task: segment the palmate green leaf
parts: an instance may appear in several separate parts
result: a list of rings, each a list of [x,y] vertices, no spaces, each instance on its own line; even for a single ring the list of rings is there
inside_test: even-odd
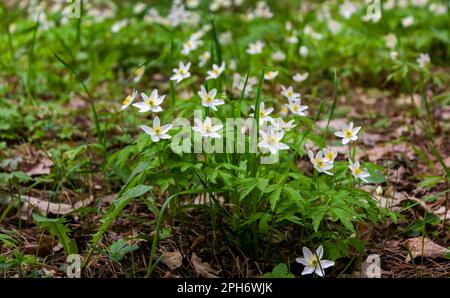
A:
[[[130,245],[123,239],[119,239],[110,246],[108,250],[110,254],[109,255],[110,258],[114,261],[118,262],[122,260],[127,253],[137,250],[140,247],[136,245]]]
[[[356,232],[355,231],[354,227],[352,223],[353,218],[353,214],[346,210],[342,208],[335,207],[330,209],[330,212],[337,217],[346,228],[352,232]]]
[[[105,215],[101,220],[102,224],[96,233],[92,236],[91,243],[91,247],[88,252],[87,256],[83,265],[83,269],[86,266],[95,248],[102,237],[109,227],[113,222],[120,214],[123,209],[127,206],[131,199],[138,197],[150,191],[154,187],[143,185],[138,185],[124,192],[120,197],[113,201],[109,209]]]
[[[312,220],[314,231],[317,232],[321,222],[325,215],[328,210],[328,207],[323,205],[321,205],[310,209],[312,210],[311,211],[309,218],[310,217]]]
[[[58,241],[62,245],[67,256],[73,254],[78,254],[78,249],[75,241],[69,237],[70,229],[64,225],[65,221],[66,221],[64,217],[55,218],[55,219],[51,218],[47,218],[33,213],[33,220],[38,224],[41,229],[48,229],[53,236],[57,237]]]
[[[281,193],[283,188],[282,186],[277,185],[274,187],[276,187],[274,191],[269,195],[269,201],[271,206],[271,210],[274,211],[277,204],[280,198]]]
[[[294,278],[295,276],[291,273],[290,273],[287,265],[283,263],[279,264],[271,271],[273,272],[266,273],[262,276],[265,278]]]

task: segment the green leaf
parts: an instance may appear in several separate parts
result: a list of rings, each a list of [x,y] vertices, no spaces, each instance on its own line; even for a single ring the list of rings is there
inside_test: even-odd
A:
[[[289,270],[286,264],[282,263],[280,264],[279,264],[271,271],[273,272],[266,273],[262,276],[265,278],[294,278],[295,276],[289,272]]]

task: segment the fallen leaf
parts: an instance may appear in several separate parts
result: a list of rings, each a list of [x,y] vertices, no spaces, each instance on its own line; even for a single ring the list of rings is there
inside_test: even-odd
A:
[[[165,252],[162,254],[161,261],[164,264],[171,270],[173,270],[179,268],[182,264],[182,257],[181,253],[177,250],[173,252]]]
[[[33,166],[28,172],[27,170],[27,175],[32,176],[45,175],[50,174],[51,170],[51,166],[53,165],[53,162],[47,158],[46,157],[42,157],[38,162],[38,163]]]
[[[191,260],[193,266],[196,273],[198,277],[203,278],[218,278],[217,274],[219,273],[214,269],[207,263],[202,261],[195,253],[192,253]]]
[[[411,255],[414,258],[421,256],[434,259],[440,257],[445,253],[449,252],[449,250],[435,243],[431,240],[427,238],[419,237],[408,239],[402,243],[410,250],[411,254],[408,253],[405,259],[407,263],[411,261]]]

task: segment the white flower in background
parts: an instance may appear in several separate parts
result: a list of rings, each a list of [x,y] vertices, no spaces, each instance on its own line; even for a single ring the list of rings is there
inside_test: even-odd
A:
[[[292,86],[289,86],[287,89],[286,87],[282,85],[281,87],[282,91],[281,94],[287,98],[289,100],[295,100],[300,98],[300,93],[295,93]]]
[[[160,105],[161,105],[166,95],[158,96],[158,90],[154,89],[151,94],[152,95],[148,96],[143,92],[141,93],[141,97],[143,101],[138,103],[132,105],[140,110],[138,111],[142,113],[146,112],[151,111],[155,113],[163,111]]]
[[[272,60],[279,62],[284,61],[286,59],[286,55],[281,51],[278,51],[274,52],[271,56]]]
[[[202,106],[211,108],[212,110],[217,111],[217,105],[223,105],[225,101],[218,99],[215,98],[215,97],[217,93],[217,89],[213,89],[208,92],[207,91],[203,85],[202,84],[201,89],[198,93],[202,100]]]
[[[264,79],[267,80],[272,80],[278,75],[278,71],[269,71],[264,74]]]
[[[291,22],[290,21],[286,21],[285,26],[285,30],[287,31],[291,31],[293,28],[293,26]]]
[[[234,73],[233,76],[233,80],[232,89],[233,93],[239,96],[240,96],[245,87],[244,96],[248,96],[253,90],[254,84],[255,86],[258,82],[257,78],[253,77],[249,77],[246,86],[245,83],[246,77],[242,76],[238,73]]]
[[[174,80],[178,83],[179,83],[183,80],[190,77],[191,73],[190,75],[189,69],[191,65],[191,63],[190,62],[185,65],[183,62],[180,62],[178,68],[175,68],[173,69],[174,75],[171,76],[170,80]]]
[[[114,26],[111,27],[111,31],[112,33],[116,33],[118,32],[123,28],[128,25],[128,21],[127,19],[123,19],[123,20],[118,21],[112,25]]]
[[[265,1],[259,1],[255,10],[254,15],[258,17],[266,19],[270,19],[273,17],[273,13],[271,12],[270,8]]]
[[[194,8],[198,7],[200,3],[199,0],[187,0],[186,3],[187,7],[190,8]]]
[[[428,2],[428,0],[411,0],[411,4],[417,7],[424,7]]]
[[[213,69],[209,71],[207,71],[208,77],[207,75],[206,80],[215,79],[217,79],[222,73],[225,69],[225,64],[223,61],[220,67],[218,65],[214,64],[213,65]]]
[[[172,128],[172,124],[168,124],[161,126],[160,124],[160,120],[158,116],[156,116],[153,120],[153,127],[150,127],[143,125],[139,127],[146,133],[149,134],[153,142],[157,142],[161,139],[169,139],[172,137],[166,133]]]
[[[402,26],[406,28],[410,26],[414,23],[414,19],[412,15],[406,17],[401,20]]]
[[[316,170],[320,173],[324,173],[329,175],[333,175],[333,173],[329,172],[333,167],[333,162],[329,162],[326,158],[323,157],[323,152],[321,151],[317,152],[317,153],[314,157],[314,153],[310,150],[308,150],[308,155],[309,157],[311,162]]]
[[[294,44],[298,43],[298,38],[295,34],[290,36],[289,35],[286,39],[286,42],[290,44]]]
[[[339,8],[339,12],[345,19],[349,19],[357,10],[358,9],[356,5],[354,3],[347,1],[345,1]]]
[[[184,55],[188,55],[190,52],[195,50],[203,43],[202,41],[195,38],[191,38],[183,44],[182,54]]]
[[[204,122],[201,122],[199,119],[195,118],[194,120],[195,124],[193,128],[194,131],[199,132],[200,132],[202,137],[207,138],[213,138],[220,139],[221,135],[217,132],[220,131],[223,127],[224,126],[220,124],[218,125],[212,125],[212,122],[210,117],[206,117]]]
[[[229,31],[227,31],[220,34],[219,39],[221,45],[226,45],[231,44],[232,40],[232,33]]]
[[[293,80],[296,82],[302,82],[306,80],[308,78],[309,74],[310,73],[306,72],[301,74],[299,73],[298,73],[293,76]]]
[[[395,48],[397,41],[396,35],[392,33],[390,33],[385,37],[386,41],[386,47],[390,49],[391,49]]]
[[[199,61],[199,66],[201,67],[205,66],[205,65],[209,60],[211,57],[211,55],[209,51],[205,51],[207,52],[203,52],[199,57],[200,63]]]
[[[431,3],[429,6],[429,10],[435,14],[438,15],[444,15],[448,13],[447,11],[447,7],[444,5],[437,3]]]
[[[306,46],[302,46],[299,48],[299,52],[300,56],[304,57],[308,56],[309,52],[308,48]]]
[[[140,2],[139,2],[134,6],[133,11],[135,15],[140,14],[146,9],[146,5],[144,3]]]
[[[140,66],[142,67],[137,68],[135,72],[135,76],[133,80],[136,83],[140,81],[145,72],[145,66]]]
[[[288,107],[286,105],[282,105],[280,108],[280,110],[279,114],[282,116],[287,116],[289,111]]]
[[[341,23],[336,21],[332,19],[328,19],[328,27],[332,34],[336,34],[340,32],[342,28],[342,24]]]
[[[398,0],[398,7],[402,8],[406,8],[407,7],[409,3],[408,4],[408,0]]]
[[[371,176],[365,168],[361,168],[359,161],[355,161],[354,164],[350,158],[349,160],[349,164],[348,168],[351,170],[352,174],[355,178],[360,179],[365,182],[367,183],[368,182],[366,178]]]
[[[308,108],[309,107],[305,105],[301,105],[301,99],[299,98],[294,98],[296,99],[291,98],[287,100],[290,102],[286,105],[291,112],[292,113],[299,116],[306,116],[306,113],[303,111],[306,111]]]
[[[273,118],[269,121],[271,121],[271,125],[275,127],[275,129],[279,131],[283,131],[287,132],[289,131],[297,125],[294,124],[294,120],[290,120],[289,122],[284,122],[284,120],[280,117],[276,118]]]
[[[312,274],[314,272],[321,277],[325,275],[324,269],[334,266],[335,262],[328,260],[322,260],[323,254],[324,253],[323,246],[319,246],[314,253],[306,247],[302,247],[303,254],[303,258],[296,258],[296,262],[297,262],[305,266],[304,271],[303,269],[302,275]]]
[[[271,107],[267,109],[265,109],[265,105],[264,102],[262,102],[260,103],[259,116],[259,124],[263,126],[264,122],[269,121],[272,119],[269,115],[273,112],[274,109]],[[251,105],[251,110],[252,108],[254,112],[256,110],[254,105]],[[252,113],[248,116],[253,117],[255,117],[255,115],[256,114]]]
[[[237,65],[236,59],[235,61],[234,59],[230,61],[229,64],[229,68],[234,71],[235,69],[236,71]]]
[[[428,53],[421,53],[417,59],[418,60],[416,60],[419,65],[420,68],[425,68],[427,64],[428,64],[432,61],[431,60],[428,54]]]
[[[396,60],[398,57],[398,52],[396,51],[391,51],[390,53],[390,57],[392,60]]]
[[[324,158],[324,160],[327,160],[329,162],[334,162],[335,158],[336,159],[338,152],[336,147],[327,147],[322,150]]]
[[[263,41],[258,40],[254,43],[250,43],[248,49],[247,48],[247,53],[251,55],[254,55],[262,53],[262,51],[265,45]]]
[[[130,106],[136,98],[137,96],[137,90],[133,90],[132,94],[130,94],[123,100],[121,108],[123,110]]]
[[[395,6],[395,2],[397,1],[393,0],[388,0],[384,3],[383,8],[386,10],[390,10],[394,8]]]
[[[272,153],[270,154],[275,154],[280,150],[284,150],[289,149],[289,146],[283,143],[281,143],[281,141],[284,136],[284,132],[282,131],[275,131],[272,126],[269,126],[268,130],[266,132],[262,130],[259,131],[261,139],[262,140],[258,143],[258,147],[268,150]]]
[[[338,131],[334,134],[338,137],[342,138],[342,143],[343,145],[347,144],[352,141],[356,141],[358,138],[357,134],[361,128],[362,127],[359,127],[353,128],[353,122],[350,122],[349,125],[344,125],[342,129],[342,131]]]

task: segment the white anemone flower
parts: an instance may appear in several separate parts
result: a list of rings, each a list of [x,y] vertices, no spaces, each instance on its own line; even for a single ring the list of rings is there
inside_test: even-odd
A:
[[[417,60],[416,60],[419,65],[420,68],[425,68],[425,66],[431,62],[431,60],[428,54],[429,53],[421,53]]]
[[[295,100],[300,99],[300,93],[295,93],[292,86],[289,86],[287,89],[286,87],[282,85],[281,87],[282,91],[281,94],[287,98],[288,100],[290,99]]]
[[[201,67],[205,66],[205,65],[209,60],[211,57],[211,55],[209,51],[205,51],[207,52],[203,52],[199,57],[200,63],[199,61],[199,66]]]
[[[132,105],[140,110],[138,111],[142,113],[146,112],[151,111],[155,113],[163,111],[163,110],[160,105],[161,105],[166,95],[158,96],[158,90],[154,89],[151,94],[152,95],[148,96],[143,92],[141,93],[141,97],[143,101],[138,103]]]
[[[267,80],[273,80],[276,76],[277,78],[278,72],[279,71],[269,71],[264,74],[264,79]]]
[[[323,254],[324,253],[323,246],[319,246],[314,253],[306,247],[302,247],[303,254],[303,258],[296,258],[296,262],[297,262],[305,266],[304,271],[303,269],[302,275],[312,274],[314,272],[319,276],[323,277],[325,274],[324,269],[334,266],[335,262],[328,260],[322,260]]]
[[[121,108],[123,110],[129,107],[133,102],[136,98],[138,93],[137,90],[133,90],[132,94],[130,94],[123,100]]]
[[[211,108],[212,110],[217,111],[217,107],[216,106],[225,104],[223,100],[217,99],[215,97],[217,93],[217,89],[213,89],[208,92],[207,91],[203,85],[202,84],[201,89],[198,93],[202,100],[202,106]]]
[[[308,72],[306,72],[302,73],[303,74],[298,73],[293,76],[293,80],[296,82],[302,82],[306,80],[308,78],[309,74]]]
[[[271,56],[272,60],[279,62],[284,61],[286,58],[286,54],[285,54],[281,51],[278,51],[274,52]]]
[[[329,175],[333,175],[333,173],[329,172],[333,167],[333,163],[328,161],[328,160],[323,157],[323,151],[319,151],[314,157],[314,153],[310,150],[308,150],[308,155],[310,159],[311,162],[316,170],[320,173],[324,173]]]
[[[171,76],[170,80],[174,80],[178,83],[179,83],[183,80],[190,77],[191,75],[189,71],[191,64],[190,62],[185,65],[183,62],[180,62],[178,68],[174,68],[173,70],[174,74]]]
[[[135,76],[133,80],[136,83],[140,81],[145,72],[145,66],[140,66],[142,67],[137,68],[135,72]]]
[[[258,143],[258,147],[267,150],[271,152],[271,154],[275,154],[280,150],[284,150],[289,149],[289,146],[281,142],[281,141],[284,136],[284,132],[280,131],[274,130],[272,126],[269,126],[268,130],[266,132],[262,130],[259,131],[261,137],[261,141]]]
[[[259,40],[254,43],[250,43],[248,49],[247,48],[247,53],[251,55],[261,54],[264,47],[265,43]]]
[[[352,175],[356,178],[361,180],[367,183],[368,182],[366,178],[369,177],[370,177],[370,175],[367,170],[367,169],[361,167],[359,161],[355,161],[354,164],[350,158],[349,160],[349,164],[348,168],[352,171]]]
[[[269,121],[273,118],[269,116],[273,111],[274,110],[272,107],[265,109],[265,105],[264,102],[262,102],[260,103],[259,116],[259,121],[260,125],[262,125],[267,121]],[[254,105],[250,105],[254,112],[256,110]],[[256,114],[252,113],[248,116],[252,117],[256,117],[254,115]]]
[[[304,57],[308,56],[309,52],[309,50],[306,46],[302,46],[299,48],[299,52],[300,56]]]
[[[213,69],[209,71],[207,71],[208,77],[207,75],[206,80],[215,79],[217,79],[222,73],[225,69],[225,64],[223,61],[220,67],[218,65],[214,64],[213,65]]]
[[[286,105],[287,107],[291,112],[292,113],[299,116],[306,116],[306,114],[305,112],[308,108],[309,107],[305,105],[301,105],[301,100],[300,98],[296,98],[294,99],[288,99],[289,103]]]
[[[210,117],[206,117],[204,122],[196,118],[194,120],[195,124],[193,128],[194,131],[199,132],[200,132],[202,137],[207,138],[213,138],[220,139],[221,135],[217,132],[223,128],[223,125],[219,124],[220,125],[212,125],[212,122]]]
[[[414,21],[414,17],[410,15],[406,17],[401,20],[402,26],[406,28],[411,26],[412,24],[413,26]]]
[[[344,125],[342,129],[342,131],[338,131],[334,134],[338,137],[342,138],[342,144],[345,145],[352,141],[356,141],[358,138],[357,134],[361,128],[362,127],[358,127],[354,128],[353,126],[353,122],[350,122],[349,125]]]
[[[184,55],[188,55],[190,52],[195,50],[203,43],[202,41],[197,39],[198,38],[191,38],[183,44],[183,48],[181,53]]]
[[[149,127],[144,125],[140,126],[141,129],[150,136],[153,142],[157,142],[161,139],[169,139],[172,137],[166,133],[172,128],[172,124],[168,124],[161,126],[160,124],[160,120],[158,116],[156,116],[153,120],[153,127]]]
[[[291,120],[287,122],[283,122],[285,121],[280,117],[276,118],[271,119],[271,123],[277,130],[286,132],[290,130],[296,126],[294,123],[294,120]]]
[[[327,147],[322,150],[324,158],[324,160],[327,160],[329,162],[334,162],[335,158],[336,159],[338,152],[336,147]]]

